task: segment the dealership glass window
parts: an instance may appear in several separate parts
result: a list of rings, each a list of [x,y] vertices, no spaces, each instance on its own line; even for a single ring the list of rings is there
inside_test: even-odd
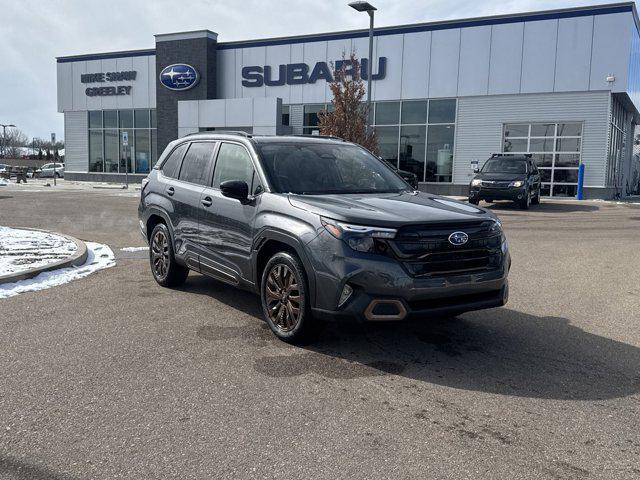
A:
[[[397,168],[398,162],[398,144],[399,126],[388,127],[390,126],[385,126],[383,127],[375,127],[379,149],[379,155],[385,160]]]
[[[135,139],[135,173],[149,173],[150,169],[151,156],[150,135],[150,129],[134,129]]]
[[[575,196],[577,185],[578,168],[580,161],[582,138],[582,123],[578,122],[555,123],[547,122],[539,123],[505,124],[503,128],[503,152],[515,154],[529,153],[539,168],[542,179],[542,195],[547,196]]]
[[[104,172],[103,140],[103,132],[99,129],[91,129],[89,132],[89,172]]]
[[[285,126],[289,126],[290,122],[290,109],[289,105],[283,105],[282,108],[282,125]]]
[[[418,178],[422,178],[424,173],[425,161],[426,127],[422,125],[401,126],[400,133],[400,141],[399,168],[416,174]]]
[[[133,110],[119,110],[119,127],[122,128],[133,128]]]
[[[400,106],[400,102],[376,102],[375,107],[375,125],[395,125],[399,124]]]
[[[456,99],[451,99],[437,100],[410,100],[399,102],[376,102],[374,106],[375,114],[375,127],[381,156],[398,168],[416,173],[420,182],[451,182],[455,133]],[[395,122],[399,127],[392,127],[393,123],[389,124],[382,122]]]
[[[118,117],[117,110],[105,110],[104,112],[103,110],[104,124],[104,128],[118,128]]]
[[[428,125],[427,144],[426,181],[437,182],[452,182],[453,149],[455,134],[455,125]]]
[[[102,123],[102,111],[90,111],[88,117],[88,125],[90,129],[97,128],[102,128],[103,124]]]
[[[134,124],[135,128],[149,128],[150,126],[149,109],[135,109],[134,112]]]
[[[127,154],[129,173],[148,173],[157,159],[156,111],[152,109],[137,109],[135,110],[117,110],[89,111],[88,114],[90,151],[89,156],[89,171],[95,172],[120,173],[125,173],[125,157],[122,142],[122,132],[127,131],[130,139]]]
[[[403,124],[426,124],[427,119],[428,105],[428,101],[404,101],[402,104],[402,110],[401,112]]]
[[[119,157],[118,129],[106,129],[104,132],[105,165],[105,172],[112,173],[118,173]]]
[[[454,123],[456,116],[456,99],[445,99],[443,100],[431,100],[429,103],[429,114],[428,121],[430,124],[439,123]]]

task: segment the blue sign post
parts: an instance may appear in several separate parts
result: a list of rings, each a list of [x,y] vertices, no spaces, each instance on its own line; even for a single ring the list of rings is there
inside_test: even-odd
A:
[[[584,175],[584,171],[585,167],[584,164],[580,164],[578,171],[578,181],[576,199],[579,200],[583,200],[583,193]]]

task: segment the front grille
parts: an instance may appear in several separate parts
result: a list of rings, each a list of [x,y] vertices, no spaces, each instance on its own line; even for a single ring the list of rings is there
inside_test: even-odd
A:
[[[509,188],[509,186],[511,182],[507,181],[482,181],[482,187],[485,188],[493,188],[500,189]]]
[[[486,271],[500,268],[502,259],[501,248],[501,232],[493,230],[495,223],[491,221],[448,223],[426,225],[408,226],[400,229],[394,240],[388,242],[391,254],[402,263],[409,274],[416,277],[431,276],[443,276]],[[465,232],[469,238],[467,243],[459,246],[453,245],[448,241],[449,236],[456,231]]]

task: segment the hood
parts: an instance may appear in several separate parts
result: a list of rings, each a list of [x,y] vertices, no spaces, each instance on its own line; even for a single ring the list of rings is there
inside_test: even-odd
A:
[[[476,174],[475,179],[489,180],[496,181],[510,181],[523,180],[526,178],[526,174],[502,173],[481,173]]]
[[[434,222],[442,222],[484,220],[495,217],[492,213],[469,204],[422,192],[403,192],[401,193],[375,194],[310,195],[289,195],[289,202],[295,207],[313,212],[319,215],[341,221],[358,224],[376,226],[397,227],[409,224],[418,224]]]

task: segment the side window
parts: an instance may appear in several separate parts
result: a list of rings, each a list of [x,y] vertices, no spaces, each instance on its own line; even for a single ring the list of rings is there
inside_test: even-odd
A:
[[[254,173],[253,165],[250,157],[246,149],[240,145],[228,143],[223,143],[220,148],[216,164],[213,180],[213,186],[218,189],[220,184],[226,181],[231,180],[245,181],[249,187],[250,191],[254,192],[256,188],[252,188]]]
[[[202,185],[206,185],[208,183],[207,175],[212,158],[215,144],[210,142],[201,142],[197,143],[192,143],[184,158],[182,166],[180,170],[179,179],[186,182]]]
[[[161,170],[164,176],[172,178],[177,178],[180,166],[180,163],[188,145],[185,143],[176,148],[169,156],[166,161],[162,164]]]

